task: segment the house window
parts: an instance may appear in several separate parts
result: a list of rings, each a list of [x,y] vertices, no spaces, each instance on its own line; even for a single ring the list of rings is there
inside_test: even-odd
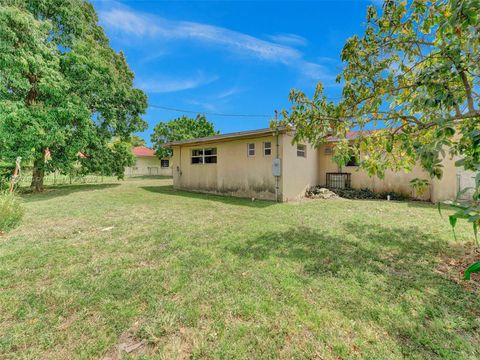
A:
[[[253,143],[251,143],[247,145],[247,153],[249,157],[251,157],[255,156],[255,144]]]
[[[192,150],[192,154],[191,161],[192,164],[206,164],[217,163],[217,149],[215,148],[206,148],[202,149],[196,149]]]
[[[208,149],[204,149],[204,163],[208,164],[211,163],[217,163],[217,152],[216,148],[212,148]]]
[[[168,168],[169,166],[169,160],[167,159],[162,159],[161,162],[161,167],[164,168]]]
[[[264,147],[264,156],[270,156],[272,152],[271,142],[265,142],[263,143]]]
[[[297,144],[297,156],[300,157],[306,157],[306,145],[301,144]]]
[[[359,166],[359,164],[356,156],[355,155],[351,155],[349,160],[346,164],[346,166]]]

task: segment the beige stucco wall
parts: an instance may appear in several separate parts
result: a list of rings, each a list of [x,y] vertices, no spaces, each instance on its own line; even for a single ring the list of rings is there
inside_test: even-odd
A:
[[[340,169],[338,165],[333,161],[333,155],[325,155],[325,148],[333,145],[321,145],[319,149],[320,177],[319,184],[326,185],[326,174],[330,172],[340,172],[351,173],[351,184],[352,188],[357,189],[367,188],[377,192],[393,191],[404,194],[410,197],[417,197],[425,200],[430,198],[430,188],[424,194],[417,196],[410,186],[410,181],[416,178],[428,179],[428,174],[417,165],[411,172],[395,172],[388,170],[385,173],[385,177],[381,179],[375,176],[370,177],[366,171],[362,170],[355,166],[347,166]]]
[[[235,196],[275,200],[275,178],[272,172],[272,163],[276,153],[276,139],[273,135],[255,138],[220,141],[208,144],[174,146],[171,161],[175,189],[214,193]],[[306,190],[313,185],[326,185],[326,172],[339,172],[340,170],[333,160],[333,155],[325,155],[325,147],[334,145],[322,145],[318,150],[307,144],[306,157],[297,157],[297,145],[292,143],[292,136],[288,134],[280,134],[278,151],[281,162],[281,175],[278,179],[278,199],[285,201],[296,200],[304,196]],[[393,191],[421,199],[436,202],[452,199],[456,196],[457,176],[453,160],[447,157],[443,162],[445,174],[441,180],[432,180],[428,189],[423,194],[416,194],[409,184],[414,178],[429,179],[429,175],[419,165],[409,172],[397,172],[387,171],[384,178],[370,177],[366,172],[355,167],[344,167],[342,171],[351,173],[352,187],[357,189],[368,188],[378,192]],[[217,164],[191,164],[191,154],[193,149],[208,148],[217,148]],[[272,155],[264,156],[263,143],[267,141],[272,142]],[[252,157],[248,157],[247,146],[250,142],[256,145],[256,154]]]
[[[351,177],[352,187],[357,189],[368,188],[377,192],[393,191],[404,194],[411,197],[436,202],[454,199],[456,195],[456,171],[454,161],[447,155],[442,161],[444,173],[441,180],[434,179],[430,179],[429,174],[418,165],[409,172],[402,171],[394,172],[390,170],[386,170],[384,180],[375,176],[370,177],[366,171],[360,170],[356,167],[343,167],[342,172],[352,173]],[[333,160],[332,155],[325,155],[325,147],[333,145],[323,145],[319,148],[320,178],[320,184],[326,184],[326,172],[340,172],[338,165]],[[416,194],[410,185],[410,181],[416,178],[425,179],[430,181],[430,185],[426,191],[422,194]]]
[[[172,162],[170,159],[170,167],[166,168],[162,168],[160,160],[156,157],[136,157],[136,161],[134,166],[125,168],[125,176],[146,176],[153,175],[172,176]]]
[[[475,178],[477,175],[477,173],[473,171],[467,171],[460,167],[456,168],[456,189],[459,193],[459,199],[464,200],[470,200],[472,199],[475,187]]]
[[[282,134],[281,139],[283,144],[282,161],[282,201],[292,201],[297,200],[305,195],[305,191],[311,187],[319,184],[319,151],[306,143],[300,143],[306,145],[306,157],[301,157],[297,156],[297,144],[292,144],[293,137],[289,134]]]
[[[243,197],[275,200],[275,179],[272,173],[272,162],[275,156],[276,148],[276,138],[271,136],[257,138],[237,140],[207,144],[174,146],[172,160],[174,185],[176,189],[214,193]],[[191,157],[192,149],[217,148],[217,164],[191,164]],[[263,152],[263,142],[272,142],[272,154],[266,157]],[[248,157],[247,147],[248,143],[254,143],[256,152],[254,157]],[[279,149],[281,153],[281,143]]]
[[[442,201],[455,199],[457,194],[457,169],[455,166],[455,161],[450,155],[446,154],[446,155],[442,162],[443,168],[443,175],[441,179],[433,179],[431,182],[431,201],[435,203]]]

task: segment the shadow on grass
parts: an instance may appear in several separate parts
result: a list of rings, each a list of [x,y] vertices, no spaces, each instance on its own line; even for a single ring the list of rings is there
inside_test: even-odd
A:
[[[204,200],[220,202],[226,204],[237,205],[258,208],[263,208],[277,204],[276,202],[265,200],[258,200],[252,201],[251,199],[239,198],[231,196],[225,196],[221,195],[200,193],[175,190],[172,185],[166,185],[162,186],[145,186],[140,188],[150,192],[157,193],[165,195],[183,197],[193,199],[200,199]]]
[[[83,184],[69,185],[47,186],[44,192],[40,193],[35,193],[27,192],[21,193],[22,199],[26,202],[33,202],[47,200],[54,198],[68,195],[73,193],[80,192],[93,191],[107,189],[116,187],[120,185],[119,183],[112,183],[108,184],[102,183],[104,184]]]
[[[371,322],[382,328],[401,345],[402,352],[407,356],[411,352],[421,356],[434,357],[460,358],[466,348],[471,354],[479,351],[478,319],[480,306],[480,297],[435,270],[443,253],[451,254],[455,251],[447,242],[437,240],[433,234],[421,231],[418,227],[392,227],[354,222],[345,222],[340,235],[305,227],[292,228],[286,231],[267,232],[258,237],[226,248],[238,256],[261,261],[274,257],[287,259],[301,264],[300,278],[307,282],[315,281],[316,286],[326,287],[333,286],[335,290],[331,299],[333,307],[351,321]]]

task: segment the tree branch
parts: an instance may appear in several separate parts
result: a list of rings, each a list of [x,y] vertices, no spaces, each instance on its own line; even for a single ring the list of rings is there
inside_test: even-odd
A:
[[[474,103],[472,95],[472,90],[466,74],[464,70],[460,70],[459,73],[465,88],[466,95],[469,112],[473,114],[475,111]]]

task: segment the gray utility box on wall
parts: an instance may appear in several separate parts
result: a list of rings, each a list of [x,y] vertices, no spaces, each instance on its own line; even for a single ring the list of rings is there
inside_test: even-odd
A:
[[[277,158],[273,160],[272,167],[273,176],[277,177],[281,176],[281,160],[278,158]]]

